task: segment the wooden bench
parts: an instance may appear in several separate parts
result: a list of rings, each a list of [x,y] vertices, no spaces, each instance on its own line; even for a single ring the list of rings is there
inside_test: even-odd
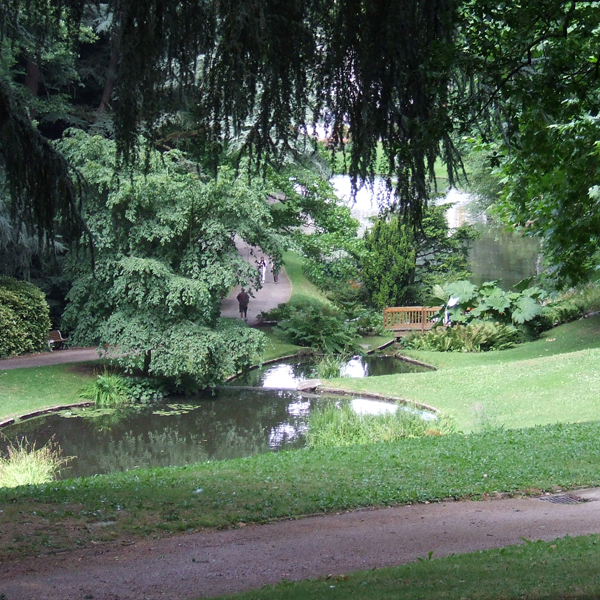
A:
[[[62,336],[60,330],[51,330],[48,335],[48,345],[51,351],[55,348],[62,348],[63,344],[67,339]]]
[[[393,332],[396,337],[399,337],[406,333],[416,331],[423,332],[432,328],[435,324],[434,319],[441,307],[411,306],[413,307],[390,307],[385,309],[383,313],[383,324],[384,328]]]

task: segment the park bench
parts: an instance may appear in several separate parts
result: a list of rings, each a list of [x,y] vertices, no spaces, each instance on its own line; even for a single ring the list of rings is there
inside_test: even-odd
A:
[[[48,335],[48,345],[51,351],[55,348],[62,348],[63,344],[68,340],[62,336],[60,330],[51,330]]]
[[[418,331],[423,332],[432,328],[436,324],[434,319],[441,307],[412,306],[413,307],[390,307],[385,309],[383,313],[383,324],[384,328],[394,333],[395,337],[399,337],[406,333]]]

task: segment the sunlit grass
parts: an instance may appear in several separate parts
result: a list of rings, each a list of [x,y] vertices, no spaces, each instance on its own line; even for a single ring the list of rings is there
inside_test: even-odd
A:
[[[23,438],[9,445],[4,456],[0,455],[0,488],[12,488],[20,486],[42,484],[53,481],[61,468],[69,459],[61,457],[60,449],[51,442],[40,448],[36,448],[28,443],[27,439]]]
[[[455,419],[459,428],[465,431],[477,430],[484,426],[525,427],[555,423],[588,421],[600,418],[600,397],[597,392],[600,386],[600,317],[593,317],[554,329],[541,340],[504,351],[483,353],[401,352],[440,368],[435,372],[383,376],[361,379],[335,379],[328,382],[329,386],[358,392],[374,392],[397,398],[405,398],[434,406]]]
[[[453,432],[453,425],[446,419],[441,417],[432,421],[425,420],[419,415],[400,407],[394,412],[388,412],[381,414],[357,414],[346,401],[335,404],[330,404],[312,411],[309,418],[309,427],[307,433],[307,447],[312,448],[327,448],[384,442],[397,442],[403,439],[431,436],[438,436]]]
[[[82,387],[95,378],[94,370],[84,365],[60,364],[51,366],[4,370],[0,370],[0,419],[24,414],[28,412],[47,407],[77,403],[82,401],[78,394]]]

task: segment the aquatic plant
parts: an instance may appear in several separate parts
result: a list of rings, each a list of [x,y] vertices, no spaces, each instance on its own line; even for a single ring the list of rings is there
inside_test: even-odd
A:
[[[346,401],[315,409],[310,414],[306,438],[308,447],[315,448],[327,448],[360,444],[371,444],[381,442],[395,442],[403,439],[430,436],[439,436],[454,432],[454,427],[450,419],[443,417],[439,417],[435,420],[424,420],[420,414],[406,410],[400,407],[394,412],[373,415],[357,414]]]
[[[103,407],[113,407],[122,405],[131,401],[131,388],[126,378],[121,375],[106,371],[102,374],[98,375],[97,379],[83,388],[79,393],[80,397],[91,400],[98,406]]]
[[[62,457],[60,448],[52,440],[39,449],[35,449],[35,444],[30,445],[26,437],[11,443],[6,450],[6,456],[0,456],[0,487],[10,488],[25,485],[32,485],[52,482],[56,477],[65,463],[73,457]]]
[[[346,355],[338,354],[323,354],[317,361],[315,365],[316,376],[322,379],[329,379],[339,377],[343,363],[349,359]]]

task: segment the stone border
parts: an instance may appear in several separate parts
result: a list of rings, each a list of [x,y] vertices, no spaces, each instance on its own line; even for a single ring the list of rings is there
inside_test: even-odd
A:
[[[400,354],[394,354],[394,357],[402,361],[429,369],[430,370],[435,371],[439,370],[434,366],[405,356]]]
[[[425,404],[413,401],[408,399],[392,397],[377,393],[371,392],[364,392],[353,390],[338,389],[319,385],[314,388],[320,392],[331,393],[343,395],[351,395],[358,396],[380,400],[397,402],[403,404],[413,406],[421,410],[426,410],[441,415],[442,413],[439,409]]]
[[[89,401],[76,403],[66,405],[62,405],[41,409],[12,418],[10,418],[0,422],[0,429],[7,426],[39,416],[73,408],[86,407],[94,405],[94,403]]]

